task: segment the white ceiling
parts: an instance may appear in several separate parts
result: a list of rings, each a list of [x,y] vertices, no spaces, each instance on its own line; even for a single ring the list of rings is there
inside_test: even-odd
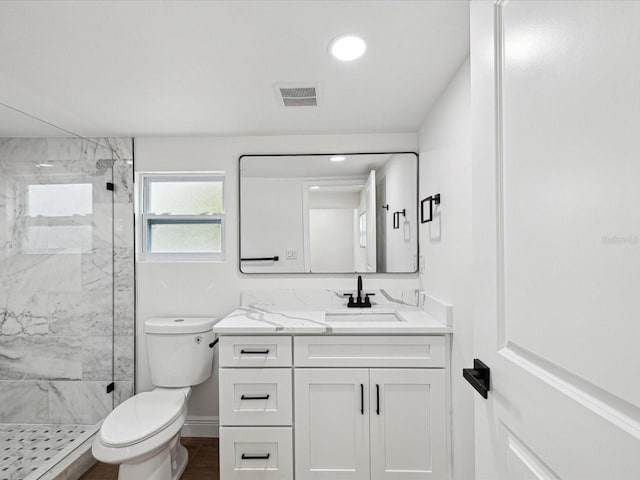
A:
[[[332,155],[299,155],[293,156],[289,155],[277,156],[243,156],[240,163],[241,177],[276,178],[312,178],[335,177],[362,177],[366,178],[371,170],[378,170],[384,167],[393,154],[346,154],[344,162],[333,162],[329,160]],[[406,155],[408,161],[415,161],[415,154]]]
[[[428,110],[469,51],[468,1],[275,1],[122,1],[6,1],[0,2],[0,101],[85,136],[199,135],[415,132]],[[285,108],[280,105],[273,86],[279,82],[319,84],[320,107],[316,108]],[[340,63],[327,55],[327,45],[336,35],[354,33],[364,37],[369,47],[364,57],[352,63]],[[50,127],[40,129],[35,122],[14,122],[14,115],[0,108],[0,136],[50,135]]]

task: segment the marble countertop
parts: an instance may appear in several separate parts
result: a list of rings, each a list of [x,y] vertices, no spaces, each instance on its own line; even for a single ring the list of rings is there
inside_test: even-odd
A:
[[[288,306],[281,307],[271,306],[267,307],[251,305],[240,307],[214,325],[213,330],[220,335],[239,335],[272,334],[287,335],[320,334],[444,334],[453,332],[451,328],[421,309],[397,309],[386,306],[376,306],[367,309],[339,308],[334,307],[326,308],[306,306],[303,310],[297,310]],[[364,318],[368,315],[384,315],[395,314],[399,320],[391,321],[368,321]],[[354,316],[354,321],[344,320],[344,315]],[[343,316],[339,321],[328,320],[335,316]]]

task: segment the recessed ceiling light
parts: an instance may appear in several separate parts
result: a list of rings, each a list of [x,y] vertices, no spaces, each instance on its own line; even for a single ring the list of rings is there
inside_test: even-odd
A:
[[[310,189],[313,190],[319,190],[320,188],[320,186],[314,185],[315,186],[310,186]]]
[[[39,163],[35,166],[38,168],[51,168],[55,166],[53,164],[45,163]]]
[[[347,35],[342,35],[332,40],[329,46],[329,50],[332,56],[342,61],[352,61],[362,56],[366,50],[366,44],[362,38],[349,34]]]
[[[334,156],[330,157],[330,161],[335,162],[341,162],[346,160],[346,158],[345,156],[337,155],[339,156]]]

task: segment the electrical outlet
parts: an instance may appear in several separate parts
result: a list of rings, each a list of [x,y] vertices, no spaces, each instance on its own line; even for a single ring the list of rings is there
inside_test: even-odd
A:
[[[426,273],[425,272],[426,267],[425,263],[425,258],[423,254],[422,253],[419,257],[419,272],[422,274]]]
[[[296,260],[297,258],[297,251],[295,250],[286,250],[286,259],[289,260]]]

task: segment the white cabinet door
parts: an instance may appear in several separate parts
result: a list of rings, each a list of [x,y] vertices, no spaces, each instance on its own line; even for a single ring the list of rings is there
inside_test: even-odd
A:
[[[296,479],[304,480],[369,480],[369,369],[296,369],[295,374],[295,462]]]
[[[474,354],[491,368],[491,388],[486,399],[475,396],[476,479],[504,479],[627,480],[640,479],[640,362],[637,355],[640,342],[640,58],[640,1],[471,1],[471,90],[473,125]]]
[[[445,395],[445,370],[409,369],[371,369],[370,374],[370,406],[371,480],[427,480],[444,479],[446,474],[446,418]]]

